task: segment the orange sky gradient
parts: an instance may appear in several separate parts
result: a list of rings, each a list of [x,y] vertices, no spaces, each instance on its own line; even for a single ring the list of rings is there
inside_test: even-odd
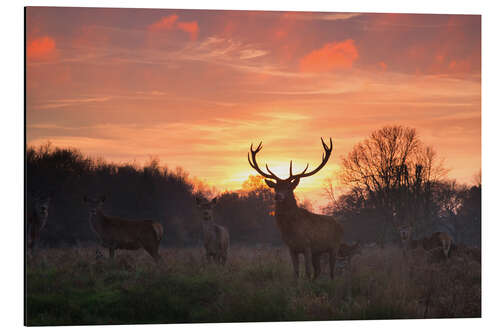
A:
[[[115,162],[144,162],[152,156],[172,168],[180,166],[194,176],[221,190],[236,190],[254,171],[249,165],[246,157],[250,144],[262,141],[264,147],[258,157],[280,175],[287,176],[289,159],[293,159],[296,171],[302,170],[307,162],[313,166],[320,162],[322,150],[320,137],[333,139],[333,154],[327,166],[315,176],[302,181],[297,191],[299,199],[309,198],[316,207],[325,203],[321,188],[325,180],[339,170],[341,156],[345,156],[355,144],[382,126],[397,124],[416,128],[423,142],[434,147],[450,169],[449,176],[470,184],[481,167],[481,17],[476,15],[435,15],[226,11],[28,7],[26,15],[26,108],[28,145],[39,145],[50,141],[54,146],[79,148],[83,153]]]

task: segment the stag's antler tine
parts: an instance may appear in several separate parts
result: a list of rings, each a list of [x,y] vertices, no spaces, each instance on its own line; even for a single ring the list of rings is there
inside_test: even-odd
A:
[[[330,139],[330,143],[329,147],[328,144],[327,146],[323,139],[322,137],[321,140],[323,146],[326,152],[327,151],[331,151],[332,149],[332,145],[333,145],[331,137]]]
[[[299,174],[296,176],[300,176],[299,177],[304,174],[307,170],[309,166],[309,164],[307,164],[304,170]]]
[[[262,140],[254,151],[253,147],[253,143],[251,144],[250,151],[247,155],[248,160],[251,167],[257,171],[260,175],[266,178],[270,178],[276,180],[281,179],[275,175],[275,174],[271,172],[267,166],[266,164],[266,167],[270,174],[267,174],[260,169],[257,162],[256,158],[256,154],[262,149]],[[251,159],[250,156],[250,152],[251,154]]]
[[[282,178],[280,178],[272,172],[269,168],[267,162],[266,164],[266,168],[269,173],[276,179],[282,180],[280,179]]]
[[[330,146],[329,148],[321,137],[321,141],[324,151],[322,154],[322,161],[320,165],[315,169],[309,173],[305,173],[305,170],[300,174],[295,177],[307,177],[312,175],[316,173],[323,168],[326,164],[331,154],[333,146],[333,143],[330,137]]]
[[[252,163],[250,159],[250,153],[247,153],[247,156],[249,164],[254,168],[256,167],[252,164]]]
[[[293,176],[292,169],[292,160],[290,160],[289,174],[290,174],[289,178],[291,178]]]

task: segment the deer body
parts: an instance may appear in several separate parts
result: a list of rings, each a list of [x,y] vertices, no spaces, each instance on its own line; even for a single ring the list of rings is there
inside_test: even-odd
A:
[[[93,230],[102,246],[109,249],[110,257],[114,257],[115,249],[137,250],[143,247],[157,262],[160,258],[158,251],[160,242],[163,235],[163,228],[161,224],[152,220],[131,220],[105,215],[102,211],[102,206],[104,199],[96,204],[95,200],[84,198],[85,202],[89,203],[90,208],[89,223],[92,230]]]
[[[321,274],[320,258],[323,253],[328,253],[329,257],[330,275],[333,280],[334,274],[336,257],[343,234],[343,228],[332,217],[315,214],[297,206],[293,191],[297,186],[301,178],[311,176],[320,170],[327,162],[332,150],[332,143],[330,138],[330,148],[321,140],[326,153],[323,157],[322,163],[313,171],[306,173],[308,165],[301,174],[293,175],[292,170],[292,162],[290,162],[290,176],[286,179],[278,178],[266,165],[267,173],[261,170],[256,160],[256,154],[262,149],[262,143],[254,150],[250,147],[251,152],[248,156],[249,163],[257,172],[266,178],[265,183],[275,191],[276,212],[275,218],[283,240],[289,249],[295,276],[299,278],[299,255],[304,254],[306,275],[315,279]],[[314,274],[312,275],[311,265],[314,269]]]
[[[28,248],[31,252],[35,252],[35,247],[37,246],[40,239],[40,233],[45,227],[47,223],[48,215],[48,210],[50,202],[50,197],[45,197],[35,196],[31,206],[28,210],[27,222],[28,238]]]
[[[213,260],[218,263],[224,265],[227,259],[230,240],[229,233],[225,227],[214,223],[213,216],[213,208],[217,202],[215,197],[210,203],[205,199],[196,198],[199,209],[203,211],[202,231],[207,260],[209,261]]]
[[[301,253],[305,253],[307,248],[310,248],[313,254],[328,252],[336,247],[331,243],[336,244],[337,251],[342,233],[340,232],[341,226],[334,221],[332,217],[312,213],[303,208],[299,208],[296,203],[287,205],[276,203],[276,219],[277,225],[281,232],[283,241],[290,247]],[[332,240],[331,234],[335,236]]]
[[[420,239],[411,239],[412,226],[403,226],[399,227],[401,242],[403,246],[403,254],[406,256],[407,251],[412,250],[419,248],[422,248],[427,251],[431,251],[439,248],[443,253],[446,259],[447,257],[448,259],[450,250],[452,247],[453,241],[451,237],[448,233],[444,232],[435,232],[429,237],[424,237]]]
[[[435,232],[428,238],[424,238],[422,246],[423,245],[424,249],[428,250],[432,250],[437,248],[441,248],[445,257],[447,258],[449,257],[449,253],[453,242],[451,237],[448,233],[444,232]]]

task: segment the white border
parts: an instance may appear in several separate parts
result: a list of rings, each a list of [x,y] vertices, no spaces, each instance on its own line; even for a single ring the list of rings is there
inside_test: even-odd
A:
[[[500,187],[499,178],[498,124],[500,77],[499,64],[500,58],[498,34],[500,30],[498,4],[494,1],[425,0],[413,1],[379,0],[322,1],[318,0],[298,1],[252,1],[242,2],[213,0],[209,1],[140,1],[136,0],[96,1],[39,1],[34,0],[5,2],[1,11],[2,35],[2,98],[2,144],[3,150],[1,167],[2,183],[1,200],[3,212],[0,232],[2,277],[1,281],[2,291],[0,295],[2,326],[18,330],[24,329],[23,324],[23,256],[22,251],[23,191],[22,187],[23,179],[24,124],[23,99],[24,94],[23,77],[24,66],[23,61],[23,6],[49,6],[155,8],[210,9],[306,10],[313,11],[417,13],[482,14],[483,60],[482,120],[483,192],[483,319],[363,321],[329,322],[275,323],[184,325],[161,325],[40,328],[40,330],[97,330],[133,332],[137,330],[182,332],[200,330],[211,332],[229,332],[236,329],[240,332],[252,332],[256,330],[277,330],[297,332],[305,330],[363,332],[370,331],[399,332],[442,331],[468,332],[475,331],[491,331],[496,327],[500,327],[498,318],[500,313],[497,309],[499,292],[498,284],[500,280],[496,236],[500,234],[500,221],[496,217],[496,201]]]

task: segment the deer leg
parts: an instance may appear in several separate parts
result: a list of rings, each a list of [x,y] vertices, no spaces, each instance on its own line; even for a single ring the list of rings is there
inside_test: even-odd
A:
[[[451,241],[447,240],[443,241],[443,251],[446,258],[450,257],[449,256],[449,253],[451,245]]]
[[[115,249],[111,247],[109,249],[109,256],[111,259],[114,258],[115,253]]]
[[[314,274],[313,279],[315,279],[319,277],[321,273],[321,254],[314,254],[312,258],[312,262],[314,270]]]
[[[292,262],[294,273],[295,278],[299,278],[299,260],[298,253],[290,249],[291,250],[289,250]]]
[[[149,255],[153,256],[152,257],[155,261],[157,264],[161,260],[161,256],[159,254],[159,247],[158,245],[154,246],[154,245],[152,246],[144,247],[145,250]]]
[[[312,278],[312,254],[310,246],[306,247],[304,255],[305,261],[306,276],[310,279]]]
[[[333,281],[334,277],[335,268],[336,260],[336,251],[332,250],[330,250],[329,255],[329,261],[330,273],[330,277]]]

